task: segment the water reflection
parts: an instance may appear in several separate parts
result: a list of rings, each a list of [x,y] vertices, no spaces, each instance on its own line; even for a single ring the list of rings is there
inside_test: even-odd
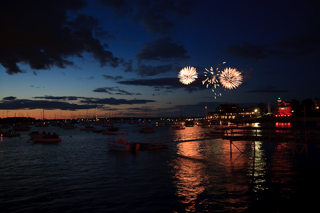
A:
[[[176,193],[184,207],[186,212],[195,212],[201,210],[209,210],[238,211],[242,211],[246,209],[248,205],[248,199],[247,193],[250,189],[250,180],[247,175],[249,158],[248,154],[242,154],[236,149],[230,150],[230,143],[227,141],[219,139],[210,139],[212,140],[187,142],[177,144],[176,152],[177,156],[171,163],[173,170],[173,179],[176,189]],[[177,136],[183,140],[190,140],[190,134],[201,130],[195,128],[185,128],[189,134],[185,134],[181,131],[176,132]],[[239,143],[237,148],[245,150],[250,145],[247,143]],[[230,158],[230,151],[233,153],[233,158]],[[214,198],[208,201],[208,197]]]
[[[267,190],[268,188],[269,187],[265,186],[266,180],[266,175],[267,165],[265,153],[263,147],[262,149],[263,142],[259,141],[253,143],[253,148],[252,153],[253,151],[252,158],[252,173],[251,171],[252,177],[253,191],[256,193],[260,191]]]
[[[231,144],[229,140],[217,139],[208,139],[201,141],[192,141],[195,134],[200,135],[206,131],[196,127],[192,128],[187,128],[182,131],[176,131],[174,137],[179,141],[187,140],[192,142],[176,143],[175,157],[170,163],[173,174],[173,180],[176,190],[176,194],[185,211],[189,212],[212,211],[236,212],[251,211],[247,208],[277,199],[286,199],[294,194],[292,190],[296,175],[295,166],[291,156],[292,152],[292,146],[287,143],[264,141],[234,141]],[[291,126],[286,123],[286,127]]]
[[[175,184],[177,189],[176,194],[181,198],[181,202],[186,205],[186,211],[192,211],[196,210],[195,204],[198,197],[206,189],[206,185],[208,178],[205,172],[205,167],[204,163],[197,159],[201,156],[199,149],[200,144],[197,142],[193,143],[184,143],[178,144],[178,152],[180,157],[177,157],[173,162],[173,168],[175,172],[174,176]]]
[[[186,141],[198,139],[202,138],[203,134],[203,130],[198,126],[194,126],[196,127],[186,127],[185,129],[181,130],[174,130],[172,131],[173,135],[173,140],[177,142],[178,141]]]

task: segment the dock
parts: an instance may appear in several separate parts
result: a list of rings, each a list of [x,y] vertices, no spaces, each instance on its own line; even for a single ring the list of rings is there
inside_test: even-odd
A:
[[[225,139],[233,141],[266,141],[285,142],[308,143],[316,144],[320,144],[320,128],[298,128],[266,127],[233,127],[227,128],[222,130],[222,139]]]

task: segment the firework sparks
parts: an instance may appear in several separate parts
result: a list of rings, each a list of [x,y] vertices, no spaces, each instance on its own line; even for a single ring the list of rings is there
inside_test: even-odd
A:
[[[181,83],[186,85],[190,84],[196,80],[197,77],[198,79],[198,75],[196,71],[196,68],[188,66],[188,67],[183,68],[179,73],[178,78],[179,78]]]
[[[220,82],[222,86],[226,88],[231,90],[236,88],[240,85],[242,84],[242,80],[243,78],[241,74],[242,73],[236,70],[237,69],[231,68],[230,67],[225,69],[221,72],[221,73],[219,77]]]
[[[217,86],[220,86],[219,83],[217,76],[219,76],[219,72],[220,72],[217,67],[217,75],[215,75],[213,67],[211,67],[209,71],[206,67],[205,70],[206,70],[204,74],[204,77],[205,75],[206,79],[202,81],[202,84],[206,84],[206,88],[210,88],[208,87],[212,84],[214,87],[214,89],[212,89],[213,93],[215,88],[216,89]]]

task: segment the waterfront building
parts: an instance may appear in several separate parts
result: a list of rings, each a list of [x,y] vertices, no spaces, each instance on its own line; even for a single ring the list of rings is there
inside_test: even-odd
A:
[[[290,117],[292,114],[292,110],[291,103],[289,102],[284,101],[279,97],[277,101],[276,107],[274,112],[274,116],[277,117]]]
[[[260,111],[258,107],[252,107],[254,106],[246,107],[240,107],[239,105],[233,104],[220,104],[216,109],[216,111],[214,112],[208,112],[207,116],[209,119],[226,120],[230,120],[246,118],[250,118],[257,117],[260,115]]]

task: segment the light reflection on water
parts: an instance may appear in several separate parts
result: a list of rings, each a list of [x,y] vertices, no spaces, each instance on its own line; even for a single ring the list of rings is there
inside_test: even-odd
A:
[[[230,211],[235,212],[252,211],[256,211],[256,204],[267,198],[273,201],[276,199],[287,201],[291,194],[295,194],[296,190],[292,186],[296,180],[295,164],[292,160],[291,151],[291,145],[287,143],[280,143],[256,141],[257,142],[245,141],[234,142],[231,146],[229,140],[215,139],[207,139],[209,140],[180,143],[176,145],[176,156],[171,163],[173,174],[173,179],[176,189],[176,193],[184,207],[185,211],[215,211]],[[198,128],[187,129],[187,127],[185,131],[177,131],[175,136],[181,140],[189,140],[195,131],[202,131]],[[274,187],[282,193],[275,193]],[[285,207],[278,204],[280,210]],[[271,209],[274,207],[268,206],[267,209]]]
[[[262,209],[271,210],[268,212],[281,212],[290,205],[293,209],[300,203],[295,201],[309,195],[308,202],[313,201],[307,191],[312,190],[310,194],[318,191],[318,177],[313,175],[319,171],[318,167],[309,168],[304,165],[299,164],[299,158],[293,159],[291,147],[289,143],[272,143],[260,141],[253,143],[249,141],[235,142],[230,146],[229,140],[215,139],[177,143],[173,139],[168,150],[141,151],[136,153],[125,153],[108,150],[105,140],[114,137],[88,132],[82,132],[75,130],[68,132],[60,130],[60,134],[63,140],[60,144],[52,145],[32,144],[26,135],[16,139],[5,138],[0,144],[0,187],[3,191],[0,195],[0,208],[3,203],[6,210],[12,212],[21,212],[38,208],[38,210],[62,211],[125,212],[129,209],[133,212],[148,212],[152,211],[165,212],[258,212]],[[167,135],[178,140],[191,140],[209,130],[195,126],[174,132],[170,128],[163,127],[156,129],[155,137]],[[124,126],[130,134],[125,138],[140,141],[153,136],[145,136],[137,132],[138,127]],[[318,156],[320,147],[315,146],[309,151],[315,154],[308,157]],[[279,207],[274,207],[271,203],[276,203]]]

